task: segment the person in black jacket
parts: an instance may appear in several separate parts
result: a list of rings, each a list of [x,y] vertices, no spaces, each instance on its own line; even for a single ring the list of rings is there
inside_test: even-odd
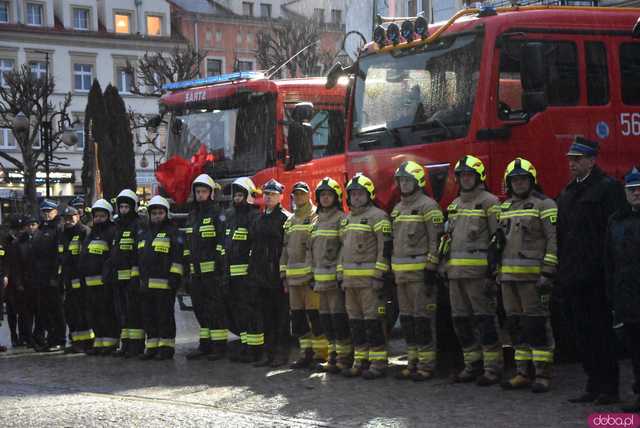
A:
[[[581,396],[568,400],[575,403],[593,402],[597,404],[610,404],[619,401],[619,369],[615,352],[615,341],[610,306],[606,295],[603,245],[608,218],[624,204],[624,196],[621,185],[602,171],[596,164],[598,143],[577,136],[567,155],[573,180],[567,185],[558,198],[558,253],[559,265],[556,279],[561,293],[569,305],[574,328],[573,332],[587,378],[586,391]]]
[[[86,299],[86,289],[81,278],[79,261],[83,243],[90,231],[89,227],[80,222],[80,212],[73,207],[69,206],[63,210],[64,228],[61,242],[63,250],[61,263],[62,269],[62,281],[65,292],[65,313],[72,344],[69,352],[78,353],[84,352],[91,343],[94,337],[94,333],[89,327]]]
[[[4,254],[0,255],[2,275],[7,279],[3,292],[3,297],[0,298],[0,312],[3,299],[6,304],[6,312],[12,347],[25,346],[23,326],[19,322],[16,299],[16,292],[10,280],[11,256],[11,249],[16,241],[22,229],[22,218],[19,216],[12,216],[10,223],[10,229],[7,235],[3,240],[0,252],[4,249]],[[0,284],[0,289],[3,289],[2,284]]]
[[[606,235],[605,264],[607,276],[608,294],[613,306],[616,322],[623,323],[625,335],[627,339],[631,357],[635,381],[632,391],[637,395],[634,402],[622,407],[622,411],[632,413],[640,413],[640,264],[637,259],[640,252],[640,172],[635,166],[625,177],[626,196],[628,204],[614,214],[610,219]]]
[[[279,272],[279,261],[281,256],[284,233],[283,225],[291,214],[282,208],[280,204],[284,190],[284,186],[272,178],[262,188],[266,208],[252,226],[250,233],[252,237],[251,256],[249,263],[249,269],[251,305],[253,309],[253,317],[247,333],[252,337],[258,338],[257,345],[263,340],[264,346],[263,358],[256,362],[253,366],[260,367],[268,366],[278,367],[287,363],[288,359],[289,323],[289,312],[288,297],[285,291]]]
[[[146,360],[152,359],[163,360],[170,359],[174,357],[176,329],[174,310],[176,291],[180,284],[184,269],[183,264],[183,253],[184,239],[180,231],[171,224],[168,217],[170,206],[167,200],[160,196],[154,196],[150,201],[148,207],[150,218],[150,223],[147,231],[140,232],[137,242],[138,261],[140,288],[142,292],[144,326],[147,337],[146,342],[146,349],[139,359]]]
[[[31,257],[33,273],[33,284],[37,294],[36,331],[34,335],[43,344],[35,349],[40,352],[52,352],[62,350],[66,343],[66,327],[63,306],[63,291],[59,273],[62,250],[61,241],[63,226],[61,219],[58,215],[58,204],[50,200],[44,200],[41,206],[42,221],[38,231],[34,236],[33,240]],[[46,344],[43,339],[46,331]]]
[[[106,263],[109,256],[114,236],[114,226],[111,220],[113,209],[110,203],[103,199],[99,199],[92,206],[93,225],[90,233],[85,240],[81,252],[79,264],[86,291],[89,319],[89,325],[95,334],[93,346],[85,351],[87,355],[110,355],[116,350],[118,343],[118,327],[115,314],[112,284],[105,280]]]

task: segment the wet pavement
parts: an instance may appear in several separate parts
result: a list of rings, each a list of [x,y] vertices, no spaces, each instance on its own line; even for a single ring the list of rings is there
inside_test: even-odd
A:
[[[142,426],[149,427],[172,426],[220,426],[241,427],[258,426],[423,427],[586,427],[588,415],[595,411],[592,406],[568,404],[566,400],[581,390],[584,379],[581,369],[575,364],[557,366],[552,393],[535,395],[528,391],[505,392],[498,387],[482,388],[471,385],[450,384],[446,369],[436,379],[423,383],[396,380],[391,377],[374,381],[368,381],[305,371],[263,369],[226,361],[185,361],[184,354],[196,344],[198,331],[191,312],[178,312],[177,355],[173,361],[143,361],[79,355],[39,354],[19,348],[0,355],[0,427],[44,426]],[[622,361],[622,390],[624,398],[629,398],[631,375],[629,361]],[[397,363],[402,346],[396,338],[390,343]],[[5,322],[0,329],[0,343],[8,344],[8,332]],[[617,410],[615,406],[596,409],[601,412]]]

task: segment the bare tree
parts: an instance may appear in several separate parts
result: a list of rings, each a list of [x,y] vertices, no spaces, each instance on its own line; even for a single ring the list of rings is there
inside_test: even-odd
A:
[[[50,99],[54,92],[55,84],[52,76],[38,78],[31,71],[29,65],[23,65],[17,69],[4,74],[4,85],[0,85],[0,127],[13,129],[22,157],[22,160],[0,150],[0,157],[24,173],[24,196],[27,208],[33,212],[37,212],[36,171],[44,165],[46,156],[44,144],[39,141],[41,133],[49,130],[43,130],[43,123],[52,123],[50,138],[53,156],[50,162],[50,166],[61,166],[66,164],[60,163],[66,158],[55,155],[56,150],[62,142],[63,130],[58,127],[58,123],[68,118],[67,113],[71,103],[71,94],[67,93],[62,101],[55,105]],[[14,122],[15,117],[21,112],[26,116],[30,125],[25,132],[16,132]],[[73,126],[77,122],[69,124]]]
[[[166,92],[163,88],[164,84],[193,79],[199,76],[201,63],[205,55],[191,46],[182,47],[178,45],[170,53],[154,52],[147,52],[134,64],[127,61],[124,71],[135,77],[130,92],[138,95],[160,97]],[[157,142],[157,134],[150,137],[148,133],[146,140],[140,141],[138,129],[142,128],[146,129],[157,128],[165,122],[164,117],[165,113],[161,112],[159,116],[150,117],[133,111],[129,109],[129,116],[132,130],[138,145],[149,144],[157,151],[164,152]]]
[[[297,54],[299,54],[285,66],[290,76],[310,76],[319,75],[318,65],[330,66],[335,54],[329,51],[321,51],[318,47],[324,25],[315,20],[298,17],[285,20],[273,20],[268,30],[259,32],[256,37],[257,46],[256,53],[259,68],[274,70]]]

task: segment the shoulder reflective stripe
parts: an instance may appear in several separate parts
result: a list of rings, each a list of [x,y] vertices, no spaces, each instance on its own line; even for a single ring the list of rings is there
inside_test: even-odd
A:
[[[544,257],[544,262],[551,265],[557,265],[558,263],[558,259],[556,255],[549,253],[547,253]]]
[[[359,231],[370,232],[373,230],[371,226],[367,224],[347,224],[343,229],[343,230],[348,231]]]
[[[330,229],[318,229],[312,232],[312,237],[322,236],[323,237],[337,237],[339,236],[339,232],[338,230]]]
[[[71,282],[72,289],[77,289],[81,288],[81,281],[78,279],[72,279]]]
[[[183,252],[183,256],[190,256],[191,254],[191,253],[190,249],[184,249]]]
[[[153,289],[163,289],[167,290],[170,289],[168,281],[168,279],[158,278],[149,278],[148,284],[148,288]]]
[[[376,262],[375,266],[377,267],[375,268],[384,272],[390,271],[389,270],[389,265],[385,263],[381,262]]]
[[[522,210],[504,211],[500,213],[500,219],[503,219],[517,217],[540,217],[540,212],[536,209],[525,209],[527,210]]]
[[[214,225],[210,224],[211,225],[204,225],[200,226],[198,230],[201,232],[204,231],[215,231],[215,229]]]
[[[131,276],[132,278],[139,277],[139,270],[138,266],[132,266],[131,271]]]
[[[490,207],[489,207],[487,211],[488,213],[495,214],[500,212],[501,210],[501,205],[494,205]]]
[[[170,272],[181,276],[183,275],[183,265],[180,263],[173,262],[171,265]]]
[[[426,219],[423,216],[419,215],[411,215],[401,214],[403,215],[399,215],[393,220],[396,222],[422,222]]]
[[[455,214],[456,216],[469,217],[487,217],[487,213],[483,210],[477,209],[479,210],[473,209],[458,209]]]
[[[204,262],[200,262],[200,272],[203,273],[207,273],[214,272],[215,268],[215,261],[202,261]]]
[[[242,264],[238,265],[230,265],[230,276],[246,276],[248,273],[248,264]]]
[[[123,269],[117,271],[117,279],[121,281],[131,279],[131,269]]]
[[[93,286],[98,286],[103,285],[103,283],[102,276],[97,275],[99,276],[91,276],[85,277],[85,283],[88,287]]]
[[[102,240],[94,240],[89,243],[88,247],[88,252],[91,254],[102,255],[104,252],[109,250],[109,246],[107,242]]]
[[[552,209],[547,209],[540,212],[540,218],[543,219],[555,216],[557,216],[558,212],[558,209],[556,208],[550,208]]]
[[[389,220],[385,219],[378,221],[374,226],[373,229],[376,232],[391,233],[391,224]]]
[[[424,220],[428,222],[430,221],[435,224],[440,224],[444,222],[444,216],[442,212],[438,209],[434,209],[429,211],[424,214]]]

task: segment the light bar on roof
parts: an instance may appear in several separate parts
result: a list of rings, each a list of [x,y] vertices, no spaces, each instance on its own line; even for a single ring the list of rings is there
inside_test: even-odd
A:
[[[197,79],[172,83],[168,83],[162,86],[164,90],[172,90],[185,89],[194,87],[210,85],[235,81],[240,80],[247,80],[260,79],[265,77],[263,73],[259,72],[249,72],[245,71],[243,72],[237,72]]]

